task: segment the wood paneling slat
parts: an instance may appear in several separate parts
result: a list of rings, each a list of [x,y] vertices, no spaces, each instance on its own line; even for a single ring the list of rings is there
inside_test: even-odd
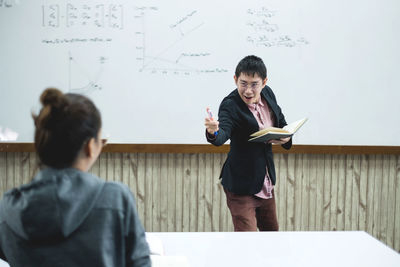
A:
[[[339,155],[338,159],[337,178],[336,178],[338,182],[337,199],[337,213],[336,226],[336,230],[342,231],[346,228],[344,228],[345,224],[344,219],[345,221],[345,212],[344,207],[345,209],[346,187],[346,179],[345,174],[346,168],[345,170],[346,155]]]
[[[380,212],[380,224],[378,237],[382,242],[386,242],[387,240],[387,236],[388,214],[388,189],[389,185],[388,181],[389,177],[389,156],[387,155],[383,155],[382,164],[382,174],[381,183],[382,181],[381,189]]]
[[[168,154],[164,155],[160,157],[160,172],[159,177],[154,177],[159,180],[160,184],[159,191],[160,189],[160,194],[158,200],[157,200],[160,204],[160,219],[159,217],[160,225],[160,231],[165,233],[168,229],[168,200],[169,202],[168,193],[168,184],[169,180],[168,173]]]
[[[276,154],[275,159],[277,174],[276,197],[279,223],[281,231],[320,230],[365,230],[395,250],[400,251],[400,156],[391,154],[332,154],[320,155],[312,154]],[[233,227],[224,192],[218,181],[222,165],[226,158],[226,153],[114,153],[102,153],[90,171],[103,179],[123,182],[129,186],[136,198],[138,213],[147,231],[232,231]],[[0,152],[0,193],[30,181],[36,171],[36,155],[32,152]]]
[[[302,202],[302,197],[304,186],[302,173],[303,165],[303,155],[299,154],[295,156],[295,162],[294,166],[295,176],[294,175],[295,185],[294,200],[295,202],[294,206],[295,210],[294,223],[294,229],[304,230],[301,223],[302,221],[302,217],[303,213],[302,208],[303,200]]]
[[[30,178],[29,181],[33,178],[38,171],[39,169],[39,165],[38,158],[34,152],[28,152],[29,154],[29,174]],[[98,164],[98,162],[95,163]]]
[[[221,195],[219,183],[219,178],[221,167],[221,155],[219,154],[213,154],[212,156],[213,158],[212,163],[213,161],[212,171],[214,179],[215,180],[211,181],[212,185],[212,219],[211,217],[212,223],[212,231],[219,231],[216,229],[222,229],[220,223],[220,213],[221,215],[220,207],[220,203]]]
[[[154,154],[144,154],[145,158],[144,169],[144,177],[143,181],[145,186],[144,209],[145,213],[144,214],[144,223],[146,231],[153,231],[152,217],[153,215],[153,197],[155,197],[152,190],[153,188],[152,180],[153,170],[152,165],[153,167],[153,160]]]
[[[394,249],[399,252],[400,252],[400,156],[396,156],[395,178],[396,180],[394,185],[396,189],[395,192],[395,221],[394,226],[395,224],[394,235]]]
[[[219,182],[217,187],[219,199],[218,203],[219,205],[219,229],[225,229],[226,221],[226,210],[225,210],[227,205],[226,204],[226,198],[222,188],[223,188]],[[218,169],[221,170],[221,167],[223,160],[220,154],[219,156],[219,160],[218,162],[220,163]]]
[[[286,187],[287,185],[286,196],[286,208],[285,206],[286,214],[286,222],[285,226],[288,231],[294,231],[295,227],[295,223],[296,215],[295,211],[296,199],[295,189],[297,184],[300,184],[297,180],[295,175],[295,171],[296,155],[288,155],[287,162],[288,167],[286,181],[287,179]]]
[[[339,155],[333,155],[332,158],[331,180],[331,189],[330,210],[330,219],[329,230],[338,230],[337,225],[337,219],[339,212],[338,204],[339,178],[338,172],[339,164]]]
[[[175,169],[176,164],[176,160],[175,155],[177,154],[168,154],[168,168],[166,172],[167,174],[167,183],[166,187],[167,189],[167,213],[168,211],[167,218],[167,229],[166,231],[170,232],[177,231],[175,222],[176,220],[176,209],[178,208],[176,200],[177,196],[176,197],[177,192],[179,192],[176,185],[176,167]]]
[[[359,206],[358,217],[359,223],[358,228],[361,230],[367,231],[367,209],[368,187],[368,160],[366,155],[361,155],[360,162],[360,167],[359,171],[360,175],[360,185],[359,202]]]
[[[315,163],[314,165],[315,171],[315,178],[314,182],[316,183],[315,188],[316,186],[316,192],[315,215],[314,219],[315,221],[315,225],[314,229],[318,231],[322,231],[323,229],[323,221],[322,221],[324,213],[324,198],[325,194],[327,194],[325,191],[325,183],[327,183],[327,180],[324,174],[325,170],[325,168],[321,168],[321,166],[325,166],[325,156],[320,157],[316,156],[314,159]]]
[[[206,206],[205,197],[205,187],[206,177],[205,170],[207,169],[206,164],[205,155],[203,152],[202,154],[198,154],[198,165],[197,170],[198,168],[197,188],[197,192],[198,196],[197,201],[197,231],[204,231],[205,227],[205,210]]]
[[[380,233],[380,220],[381,212],[380,208],[381,204],[382,180],[382,172],[383,158],[381,155],[377,155],[375,159],[375,172],[374,179],[375,181],[374,186],[374,190],[373,195],[374,193],[373,213],[372,230],[372,235],[378,238],[379,239],[381,238]]]
[[[359,209],[360,187],[360,156],[358,155],[353,155],[353,160],[351,165],[352,177],[352,192],[351,213],[351,223],[350,221],[351,228],[349,229],[354,230],[354,231],[358,229],[359,221]]]
[[[190,161],[190,165],[188,166],[190,173],[189,177],[190,181],[189,192],[189,231],[198,231],[198,216],[197,218],[198,213],[198,209],[200,208],[198,204],[199,202],[198,188],[199,184],[198,176],[199,168],[198,169],[199,160],[198,158],[200,154],[189,154]]]
[[[374,207],[375,199],[376,197],[374,193],[375,191],[375,186],[376,156],[374,155],[367,155],[368,165],[367,174],[368,178],[367,187],[367,196],[368,196],[366,200],[367,205],[366,212],[366,217],[368,218],[366,221],[366,230],[367,232],[372,234],[373,233],[374,225]]]
[[[136,191],[136,195],[137,209],[139,217],[140,217],[145,228],[147,230],[147,225],[145,225],[146,213],[146,196],[147,198],[146,191],[145,179],[146,161],[146,154],[142,153],[137,153],[133,160],[134,164],[136,163],[137,165],[137,171],[136,184],[137,186]]]
[[[387,203],[385,204],[387,207],[387,228],[386,241],[383,241],[391,247],[394,247],[394,242],[395,242],[394,238],[395,220],[395,193],[396,187],[395,189],[396,180],[395,173],[396,175],[395,168],[396,162],[395,157],[389,157],[388,162],[388,184]]]
[[[28,152],[23,152],[21,153],[22,167],[21,173],[22,177],[22,184],[28,183],[31,179],[30,168],[30,153]]]
[[[309,163],[309,159],[310,155],[301,155],[302,157],[302,164],[300,170],[302,182],[301,193],[301,216],[302,220],[301,221],[301,225],[300,230],[305,231],[309,230],[309,223],[310,211],[309,207],[310,201],[310,188]]]
[[[213,168],[212,170],[213,162],[213,158],[212,154],[205,154],[205,162],[206,168],[202,171],[204,171],[205,178],[204,176],[205,181],[204,194],[205,201],[204,205],[205,205],[204,231],[209,232],[213,230],[212,225],[212,195],[213,189],[212,185],[215,180],[215,176],[213,176]]]
[[[330,230],[330,221],[331,215],[330,208],[332,200],[332,192],[331,188],[332,180],[332,155],[325,155],[324,158],[324,163],[323,174],[321,170],[318,173],[318,177],[319,179],[323,179],[323,195],[322,206],[323,212],[322,210],[321,226],[321,230],[326,231]]]
[[[286,178],[287,176],[285,172],[286,170],[285,163],[283,157],[280,155],[275,155],[274,158],[276,169],[276,174],[277,182],[275,186],[275,192],[276,202],[278,221],[280,227],[285,227],[285,221],[286,213],[285,209],[280,208],[285,205],[286,199]]]
[[[175,163],[176,169],[176,208],[175,213],[176,219],[175,223],[176,225],[175,229],[180,232],[183,231],[183,210],[184,200],[183,196],[184,190],[183,191],[184,182],[183,184],[184,178],[184,170],[183,166],[184,166],[183,154],[176,154],[176,165]]]
[[[352,219],[351,214],[352,204],[352,200],[353,178],[353,156],[351,155],[347,155],[345,163],[345,171],[344,182],[345,186],[344,203],[344,224],[343,229],[351,229],[351,223]]]
[[[108,159],[110,155],[109,154],[111,153],[102,153],[100,156],[100,175],[102,175],[102,179],[106,180],[107,182],[109,179],[110,172],[109,167],[109,162],[108,164],[109,159]]]
[[[191,181],[190,176],[191,178],[190,161],[190,154],[186,154],[184,155],[183,164],[183,172],[184,170],[183,177],[183,206],[182,210],[183,210],[182,216],[183,220],[182,225],[182,231],[185,232],[189,232],[190,230],[190,197]]]
[[[7,191],[14,187],[15,185],[19,185],[19,184],[15,182],[15,159],[17,155],[17,153],[8,153],[7,157],[6,158],[6,166],[7,164],[6,170],[5,187],[5,191]]]
[[[150,175],[149,178],[151,181],[151,190],[152,200],[151,205],[152,211],[151,216],[152,224],[151,231],[160,232],[161,230],[161,201],[165,201],[165,196],[161,196],[161,186],[162,182],[161,173],[161,168],[160,153],[155,153],[152,158],[153,160],[150,166],[152,169],[151,177]]]
[[[127,184],[130,188],[132,192],[135,197],[135,199],[138,194],[137,191],[137,164],[136,159],[137,161],[136,153],[128,154],[130,153],[122,153],[122,173],[123,179]]]
[[[317,198],[318,188],[318,184],[320,184],[320,182],[318,182],[317,175],[317,166],[316,168],[317,160],[317,155],[309,155],[307,170],[308,168],[308,174],[305,175],[309,178],[308,185],[309,190],[308,191],[309,202],[308,207],[309,212],[307,230],[313,229],[317,229],[316,217],[318,214],[318,212],[321,213],[321,209],[319,207],[321,202],[322,204],[321,198],[319,199]]]

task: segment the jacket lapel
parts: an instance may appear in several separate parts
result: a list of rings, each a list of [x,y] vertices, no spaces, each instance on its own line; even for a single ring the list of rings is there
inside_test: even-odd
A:
[[[276,103],[267,93],[267,86],[266,86],[262,89],[261,94],[261,96],[265,99],[269,107],[273,114],[274,118],[274,127],[279,127],[279,123],[277,115],[278,113],[278,108]]]

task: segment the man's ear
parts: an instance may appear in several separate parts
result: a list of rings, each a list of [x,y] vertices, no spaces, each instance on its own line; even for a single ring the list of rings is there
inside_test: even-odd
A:
[[[263,81],[262,87],[264,87],[266,85],[268,78],[266,77]]]
[[[233,76],[235,83],[237,83],[238,77],[236,77],[236,75]]]

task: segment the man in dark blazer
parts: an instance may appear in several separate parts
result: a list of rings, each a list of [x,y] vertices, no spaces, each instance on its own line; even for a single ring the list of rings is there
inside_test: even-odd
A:
[[[273,189],[276,182],[276,176],[271,144],[279,144],[289,150],[292,144],[290,137],[278,140],[273,140],[267,143],[249,142],[249,136],[260,129],[272,126],[281,128],[287,125],[285,118],[270,87],[266,86],[267,78],[267,70],[261,58],[254,56],[247,56],[240,61],[236,69],[234,78],[237,88],[224,98],[220,106],[218,114],[218,120],[209,117],[205,119],[207,141],[217,146],[222,145],[230,138],[230,150],[221,172],[220,177],[227,199],[227,203],[231,213],[235,231],[257,231],[257,227],[261,231],[277,231],[279,228],[277,220],[275,198]]]

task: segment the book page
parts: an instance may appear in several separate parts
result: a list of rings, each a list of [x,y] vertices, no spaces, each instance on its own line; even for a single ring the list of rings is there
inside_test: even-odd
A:
[[[307,120],[307,118],[303,118],[303,119],[293,122],[289,124],[282,128],[285,130],[286,130],[291,133],[295,133]]]
[[[290,133],[285,129],[274,127],[267,127],[267,128],[260,130],[250,135],[251,136],[253,137],[263,135],[270,132],[275,133]]]

